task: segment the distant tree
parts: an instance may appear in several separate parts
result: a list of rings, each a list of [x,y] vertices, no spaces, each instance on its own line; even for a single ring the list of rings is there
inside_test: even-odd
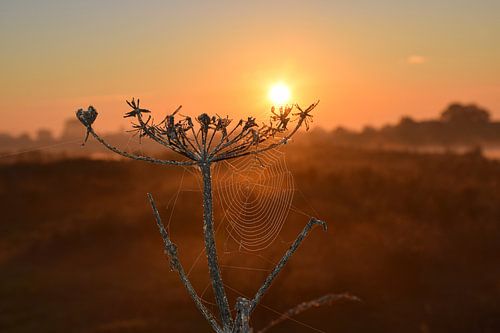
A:
[[[407,126],[412,126],[418,123],[415,120],[409,116],[403,116],[400,120],[399,125],[402,126],[409,127]]]
[[[354,134],[354,132],[342,126],[339,126],[333,130],[333,134],[338,135],[350,135]]]
[[[32,144],[32,140],[29,134],[25,133],[22,133],[16,138],[19,145],[27,145]]]
[[[394,127],[393,131],[393,139],[400,143],[411,144],[416,144],[419,140],[419,127],[420,129],[419,123],[409,116],[403,116],[400,120],[399,124]]]
[[[81,138],[82,134],[85,133],[80,123],[77,119],[69,119],[65,121],[62,133],[60,139],[63,140],[72,140],[76,139]]]
[[[453,103],[448,106],[446,110],[441,113],[441,121],[446,123],[462,125],[475,124],[486,124],[490,122],[490,112],[474,104],[464,105],[457,103]]]
[[[39,129],[37,132],[36,136],[36,140],[41,143],[49,143],[54,141],[54,139],[53,135],[51,131],[47,129]]]
[[[365,135],[373,135],[377,133],[377,129],[372,126],[367,125],[363,127],[362,134]]]

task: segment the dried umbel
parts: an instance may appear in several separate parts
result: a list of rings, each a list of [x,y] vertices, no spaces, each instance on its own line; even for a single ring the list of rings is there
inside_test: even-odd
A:
[[[216,248],[214,227],[211,167],[214,163],[250,155],[257,155],[287,143],[292,136],[304,125],[308,129],[312,117],[311,112],[317,106],[317,102],[304,109],[297,105],[272,108],[269,123],[259,124],[254,117],[248,117],[235,123],[227,117],[203,113],[193,119],[180,114],[181,106],[158,122],[153,119],[149,110],[140,108],[140,100],[126,101],[132,110],[125,113],[124,118],[133,118],[132,131],[140,137],[147,137],[181,156],[181,160],[167,160],[132,154],[117,148],[107,142],[95,132],[92,126],[97,116],[97,111],[91,106],[86,110],[79,109],[76,113],[77,117],[87,130],[86,140],[90,134],[108,149],[127,158],[165,165],[198,166],[203,182],[203,231],[208,267],[216,304],[219,311],[219,321],[204,304],[193,287],[179,259],[176,247],[163,224],[152,195],[148,196],[164,245],[165,252],[169,257],[171,268],[177,272],[188,293],[213,330],[219,333],[248,333],[252,331],[250,327],[250,316],[277,276],[313,227],[319,225],[326,231],[326,223],[315,218],[311,218],[300,234],[269,275],[252,299],[238,298],[236,302],[236,315],[232,316],[221,273]],[[322,298],[311,303],[313,307],[329,303]],[[289,312],[291,316],[308,308],[308,304],[299,306],[298,310]]]
[[[312,110],[317,106],[317,102],[303,110],[297,105],[280,107],[277,111],[273,106],[268,124],[264,123],[260,124],[252,117],[240,120],[232,127],[233,121],[227,117],[222,117],[218,115],[211,116],[205,113],[200,114],[194,120],[190,117],[180,115],[181,106],[172,113],[166,116],[159,122],[155,122],[149,111],[140,107],[140,100],[133,99],[126,103],[133,109],[124,115],[125,118],[133,118],[132,131],[140,137],[147,137],[173,151],[196,164],[196,162],[213,162],[235,158],[251,154],[257,154],[276,147],[287,142],[303,124],[308,128]],[[95,107],[89,106],[88,110],[77,110],[77,117],[86,128],[87,132],[98,138],[92,127],[97,115]],[[294,123],[293,129],[288,129],[290,123]],[[295,107],[299,112],[291,113]]]

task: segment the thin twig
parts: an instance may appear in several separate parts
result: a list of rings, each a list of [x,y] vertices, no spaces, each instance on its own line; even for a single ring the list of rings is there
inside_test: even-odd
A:
[[[173,270],[177,271],[181,280],[197,307],[216,332],[224,333],[211,313],[204,305],[187,277],[178,257],[177,248],[175,244],[171,240],[161,220],[161,218],[152,195],[149,192],[147,195],[149,200],[162,238],[164,242],[165,252],[168,256],[170,260],[170,265]]]
[[[270,322],[270,323],[256,333],[264,333],[275,326],[287,320],[292,319],[293,316],[296,316],[312,308],[317,308],[323,306],[330,306],[337,302],[342,301],[347,301],[360,302],[361,300],[357,297],[351,295],[347,293],[341,294],[328,294],[306,302],[303,302],[281,314],[281,316]]]
[[[117,148],[108,143],[95,132],[92,127],[87,127],[89,132],[93,137],[107,148],[112,151],[118,154],[131,159],[148,162],[156,164],[171,165],[187,166],[191,166],[196,164],[196,162],[192,161],[163,160],[154,158],[147,156],[137,155],[128,153]]]
[[[290,247],[282,258],[273,270],[266,279],[263,285],[259,289],[254,297],[252,301],[251,307],[251,311],[253,311],[264,295],[274,280],[293,254],[295,252],[314,225],[321,225],[326,232],[327,226],[326,222],[319,220],[315,218],[311,218],[307,224],[294,242]]]

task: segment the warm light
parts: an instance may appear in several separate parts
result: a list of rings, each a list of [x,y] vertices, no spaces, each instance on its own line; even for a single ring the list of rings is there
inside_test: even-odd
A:
[[[289,89],[286,85],[282,83],[279,83],[272,86],[269,91],[269,97],[271,101],[272,101],[274,105],[282,105],[286,104],[289,100],[291,94]]]

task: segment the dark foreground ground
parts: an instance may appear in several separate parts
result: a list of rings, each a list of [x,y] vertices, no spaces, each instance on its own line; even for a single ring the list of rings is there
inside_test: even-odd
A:
[[[253,326],[259,328],[298,302],[332,292],[349,292],[363,299],[361,304],[344,303],[307,312],[295,318],[302,324],[288,320],[271,332],[314,332],[309,326],[328,332],[500,332],[500,164],[474,155],[465,156],[370,152],[322,146],[322,150],[298,145],[286,153],[298,190],[294,205],[300,210],[328,221],[331,229],[326,233],[316,228],[284,270],[254,315]],[[135,162],[66,160],[50,163],[25,163],[0,166],[0,332],[208,332],[208,327],[200,316],[162,253],[162,244],[146,201],[145,192],[154,192],[167,223],[171,210],[166,205],[177,191],[182,170],[157,167]],[[255,255],[246,255],[230,248],[222,231],[218,237],[224,276],[232,302],[239,293],[251,296],[266,276],[265,270],[272,267],[307,220],[306,216],[292,212],[280,236],[272,247]],[[184,191],[180,192],[169,228],[187,271],[202,249],[201,200],[187,173]],[[195,287],[201,294],[208,284],[203,254],[191,273]],[[211,302],[212,296],[208,290],[203,297]]]

